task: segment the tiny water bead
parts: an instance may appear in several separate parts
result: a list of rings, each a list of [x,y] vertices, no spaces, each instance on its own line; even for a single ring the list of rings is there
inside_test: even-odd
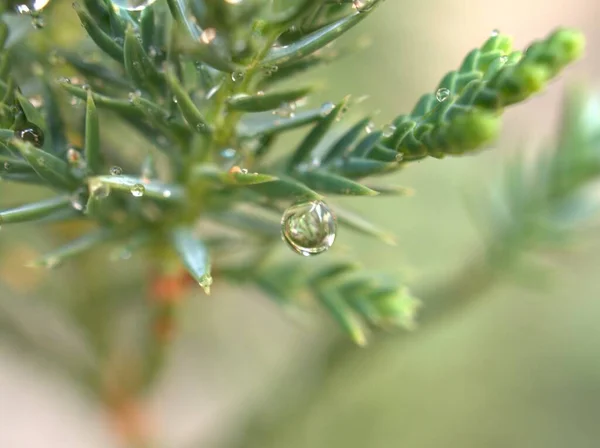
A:
[[[90,195],[96,198],[100,199],[104,199],[110,195],[110,187],[106,184],[100,181],[96,180],[91,180],[88,185]]]
[[[213,283],[213,279],[211,275],[209,274],[205,274],[200,278],[199,285],[203,289],[206,294],[210,294],[210,288]]]
[[[352,0],[352,5],[355,10],[359,12],[365,12],[369,10],[373,5],[371,1],[369,0]]]
[[[288,208],[282,216],[281,225],[282,239],[297,253],[304,256],[311,256],[320,254],[328,250],[333,244],[336,238],[337,224],[335,217],[327,205],[322,201],[311,201],[298,203]]]
[[[157,0],[112,0],[112,3],[119,8],[131,11],[140,11],[153,4]]]
[[[36,125],[32,123],[27,123],[15,130],[15,136],[24,141],[30,143],[36,147],[40,148],[43,146],[45,137],[43,131]]]
[[[122,174],[123,172],[122,168],[118,166],[112,166],[109,171],[110,171],[110,174],[114,176],[118,176]]]
[[[279,107],[273,111],[273,114],[284,118],[292,118],[295,116],[295,112],[297,107],[295,102],[285,102],[279,105]]]
[[[47,6],[50,0],[8,0],[9,9],[10,8],[14,9],[17,12],[23,14],[28,14],[38,12]]]
[[[324,117],[328,116],[335,108],[336,107],[334,103],[330,102],[326,102],[321,106],[320,110],[320,114],[323,118]]]
[[[201,34],[199,38],[200,42],[204,43],[205,44],[210,44],[216,37],[216,30],[213,28],[206,28]]]
[[[449,98],[450,96],[450,90],[446,88],[439,88],[436,92],[435,96],[438,102],[443,102]]]
[[[145,192],[145,189],[144,185],[138,183],[138,184],[133,185],[130,190],[131,194],[135,197],[141,197],[143,196]]]
[[[394,134],[397,129],[395,125],[393,124],[386,124],[382,129],[382,133],[383,137],[390,137]]]
[[[371,120],[370,123],[369,121],[365,127],[365,132],[369,134],[371,134],[375,129],[375,122],[374,124]]]
[[[233,82],[241,82],[244,78],[244,73],[240,71],[235,71],[231,73],[231,78]]]

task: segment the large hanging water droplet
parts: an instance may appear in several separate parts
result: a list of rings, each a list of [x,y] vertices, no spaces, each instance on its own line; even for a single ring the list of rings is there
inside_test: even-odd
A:
[[[284,213],[281,222],[282,230],[282,238],[294,251],[304,256],[310,256],[322,253],[329,249],[333,244],[335,240],[337,227],[336,219],[327,205],[322,201],[313,201],[309,202],[302,202],[289,207]]]
[[[124,9],[131,11],[140,11],[153,4],[157,0],[112,0],[112,3],[119,8]]]
[[[131,194],[135,197],[141,197],[143,196],[145,192],[145,188],[144,185],[140,184],[136,184],[132,186],[130,190]]]
[[[36,125],[32,123],[25,123],[25,124],[16,129],[15,130],[15,136],[20,139],[26,142],[30,143],[36,147],[41,148],[44,143],[44,134],[42,130]]]
[[[17,12],[23,14],[29,14],[41,11],[45,7],[46,7],[50,0],[9,0],[8,2],[9,8],[13,9]]]
[[[437,101],[442,102],[443,102],[449,98],[450,94],[450,90],[446,88],[439,88],[436,92],[436,97]]]

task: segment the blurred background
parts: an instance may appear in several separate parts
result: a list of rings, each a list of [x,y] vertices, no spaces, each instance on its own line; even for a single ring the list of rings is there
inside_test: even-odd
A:
[[[569,253],[548,257],[549,273],[543,288],[524,288],[511,281],[497,282],[470,306],[417,332],[379,338],[362,350],[346,341],[325,315],[284,311],[256,291],[234,288],[217,282],[209,299],[196,289],[181,306],[179,334],[165,370],[148,394],[143,410],[130,410],[152,435],[156,447],[366,448],[411,447],[597,447],[599,438],[600,392],[599,268],[600,228],[592,222],[575,240]],[[314,101],[336,100],[348,93],[368,97],[358,108],[381,111],[375,120],[379,126],[410,109],[421,94],[434,88],[445,72],[458,66],[465,54],[485,40],[493,28],[514,36],[518,48],[562,25],[583,29],[589,43],[586,58],[568,70],[545,94],[506,112],[503,133],[493,149],[471,157],[422,161],[385,181],[416,189],[413,197],[345,201],[394,234],[399,244],[392,248],[346,232],[339,234],[333,254],[358,257],[368,266],[393,272],[417,290],[455,273],[481,246],[481,230],[472,216],[486,214],[488,187],[512,152],[534,152],[555,139],[565,85],[581,83],[594,87],[600,79],[600,3],[596,0],[460,0],[389,0],[369,19],[339,42],[340,47],[356,47],[358,52],[311,75],[325,87]],[[129,328],[144,314],[145,255],[114,261],[109,249],[51,271],[23,267],[37,254],[56,246],[75,230],[67,226],[18,226],[0,230],[0,328],[8,329],[6,337],[0,330],[0,447],[121,447],[114,421],[64,367],[71,358],[90,363],[83,335],[58,312],[65,308],[88,314],[89,329],[102,328],[127,346]],[[82,34],[69,1],[55,0],[35,38],[51,35],[60,46],[74,46]],[[43,196],[43,190],[0,183],[0,207]],[[104,127],[106,138],[124,143],[121,129]],[[118,317],[106,310],[121,303]],[[14,341],[10,333],[25,335],[24,340]]]

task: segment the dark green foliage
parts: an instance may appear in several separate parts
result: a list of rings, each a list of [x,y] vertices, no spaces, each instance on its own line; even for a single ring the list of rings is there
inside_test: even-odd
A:
[[[322,49],[375,12],[384,1],[372,0],[358,10],[350,2],[284,1],[265,2],[248,0],[239,5],[199,0],[165,0],[137,13],[113,10],[104,0],[88,0],[73,7],[89,37],[103,53],[103,60],[91,63],[73,52],[58,55],[86,81],[82,85],[65,79],[51,82],[42,77],[43,107],[32,104],[20,89],[20,78],[7,67],[18,65],[16,49],[6,47],[7,26],[0,21],[0,162],[4,164],[3,180],[46,185],[58,194],[55,198],[0,212],[0,224],[47,219],[76,218],[95,221],[99,228],[42,259],[39,263],[50,266],[107,241],[124,241],[125,247],[138,236],[153,254],[176,253],[189,273],[208,292],[212,282],[211,261],[241,239],[252,256],[241,266],[226,263],[214,266],[220,278],[257,285],[282,302],[308,292],[324,305],[357,343],[364,343],[363,322],[382,328],[411,327],[417,302],[398,282],[344,263],[330,262],[308,272],[299,260],[285,264],[265,262],[266,255],[280,243],[280,218],[285,208],[298,200],[320,200],[330,195],[357,196],[406,193],[402,188],[372,186],[362,178],[393,172],[412,160],[467,152],[483,147],[496,136],[503,108],[525,100],[539,91],[583,51],[583,37],[577,31],[561,29],[522,52],[513,51],[509,37],[497,33],[466,57],[459,70],[446,74],[435,91],[423,96],[409,115],[401,115],[385,130],[372,130],[368,116],[350,125],[341,122],[351,102],[349,97],[308,110],[296,111],[296,103],[314,90],[300,81],[289,87],[271,87],[281,81],[296,81],[302,72],[332,59]],[[103,142],[103,113],[110,114],[145,139],[151,151],[143,166],[123,174],[110,172],[109,160],[127,158]],[[70,146],[60,105],[66,95],[81,99],[86,104],[83,125],[83,157]],[[373,224],[338,207],[332,207],[340,226],[390,242],[394,239]],[[206,219],[237,230],[238,235],[206,235],[194,225]],[[280,134],[306,127],[305,135],[291,152],[276,145]],[[569,177],[553,168],[557,191],[545,192],[555,198],[569,188]],[[155,169],[152,152],[157,149],[166,157],[167,165]],[[587,161],[571,168],[584,177],[589,174]],[[41,61],[43,76],[52,68]]]

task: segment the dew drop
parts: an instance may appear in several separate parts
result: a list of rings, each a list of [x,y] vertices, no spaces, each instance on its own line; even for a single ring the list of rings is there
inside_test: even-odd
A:
[[[131,11],[140,11],[153,4],[157,0],[112,0],[112,3],[119,8]]]
[[[6,162],[8,161],[4,162],[3,166],[5,171],[9,171],[11,167],[11,166],[10,162]]]
[[[382,133],[383,137],[390,137],[394,134],[397,129],[395,125],[390,123],[390,124],[385,125],[382,129]]]
[[[313,256],[327,251],[333,244],[335,240],[337,227],[336,219],[327,205],[321,201],[311,201],[298,203],[288,208],[282,216],[281,225],[282,238],[289,246],[293,250],[297,253],[304,256]]]
[[[375,129],[375,125],[371,120],[370,123],[369,121],[365,127],[365,132],[369,134],[373,132]]]
[[[335,108],[336,107],[334,103],[330,102],[327,102],[323,104],[320,109],[320,115],[323,117],[328,116]]]
[[[233,148],[226,148],[221,151],[220,154],[222,158],[229,160],[233,159],[236,155],[237,153],[235,149]]]
[[[21,14],[30,14],[35,13],[40,11],[47,6],[50,0],[23,0],[11,1],[9,0],[9,5],[12,4],[15,11]]]
[[[77,165],[80,162],[81,158],[81,153],[77,150],[74,148],[69,148],[66,155],[67,159],[68,162],[73,165]]]
[[[44,17],[39,14],[32,14],[31,17],[31,24],[34,29],[40,29],[44,28],[45,24]]]
[[[438,102],[443,102],[449,98],[450,96],[450,90],[446,88],[439,88],[436,92],[435,96]]]
[[[366,12],[370,10],[373,6],[375,2],[368,0],[352,0],[352,5],[355,10],[359,12]]]
[[[52,256],[48,256],[43,262],[42,266],[48,269],[53,269],[59,266],[61,261],[58,257]]]
[[[505,65],[508,60],[508,56],[505,55],[500,57],[500,62]]]
[[[71,205],[75,210],[83,212],[85,211],[87,200],[87,196],[85,190],[79,189],[70,196],[70,201]]]
[[[213,279],[211,275],[209,274],[205,274],[199,279],[199,284],[207,295],[210,294],[210,288],[213,283]]]
[[[400,152],[396,155],[395,159],[397,163],[398,162],[402,162],[404,159],[404,154]]]
[[[106,184],[97,180],[91,180],[88,185],[90,195],[94,196],[95,198],[102,199],[107,198],[110,194],[110,187]]]
[[[491,37],[495,37],[499,36],[500,32],[500,30],[498,29],[493,29],[490,34]]]
[[[122,174],[123,172],[122,168],[118,166],[112,166],[109,171],[110,171],[110,174],[114,176],[118,176]]]
[[[32,123],[25,123],[24,125],[15,130],[15,135],[20,139],[33,145],[38,148],[42,147],[44,143],[44,134],[42,130],[36,125]]]
[[[206,44],[210,44],[216,37],[216,30],[213,28],[206,28],[201,34],[199,38],[200,42]]]
[[[144,185],[138,183],[138,184],[133,185],[130,190],[131,194],[135,197],[141,197],[143,196],[145,192],[145,189]]]
[[[279,107],[273,111],[273,114],[279,116],[283,118],[293,118],[295,114],[296,108],[296,103],[292,102],[285,102],[279,105]]]
[[[241,82],[244,78],[244,73],[240,71],[235,71],[231,74],[231,78],[233,82]]]

